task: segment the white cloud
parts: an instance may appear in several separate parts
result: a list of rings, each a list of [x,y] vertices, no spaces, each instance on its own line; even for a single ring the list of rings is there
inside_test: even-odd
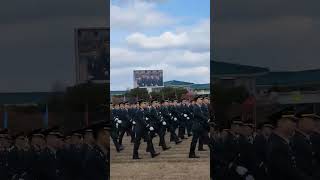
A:
[[[126,66],[135,66],[139,65],[144,67],[152,65],[163,64],[174,65],[178,65],[181,67],[192,67],[202,65],[206,66],[209,65],[210,55],[210,51],[200,52],[195,52],[185,49],[181,49],[161,50],[147,51],[149,52],[143,51],[139,51],[131,50],[123,48],[111,48],[111,68],[116,68]]]
[[[148,36],[140,32],[131,34],[126,38],[127,42],[130,46],[147,49],[152,49],[175,48],[189,48],[195,50],[206,50],[210,49],[210,22],[208,18],[194,25],[183,27],[176,28],[175,32],[168,31],[163,33],[158,36]]]
[[[179,34],[175,34],[171,32],[165,32],[159,36],[149,37],[141,33],[135,33],[128,36],[126,40],[127,40],[128,44],[132,45],[136,45],[143,48],[152,49],[162,48],[171,47],[177,47],[182,46],[189,41],[187,34],[184,32]]]
[[[138,51],[130,50],[122,48],[111,48],[111,90],[123,90],[133,87],[133,70],[146,69],[160,69],[164,70],[164,80],[178,80],[191,82],[198,83],[208,83],[210,78],[210,55],[209,51],[205,52],[194,52],[187,50],[180,50],[174,49],[166,51],[161,50],[155,51]]]
[[[122,6],[114,4],[111,4],[110,11],[111,9],[110,16],[111,28],[116,29],[134,30],[148,28],[161,27],[166,25],[170,25],[175,23],[175,19],[169,16],[164,13],[160,12],[155,9],[155,3],[150,2],[138,1],[133,1],[130,3],[126,3],[126,5]]]

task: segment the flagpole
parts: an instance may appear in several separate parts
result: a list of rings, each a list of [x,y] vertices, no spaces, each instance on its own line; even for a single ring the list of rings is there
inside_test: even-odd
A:
[[[49,116],[48,112],[49,114],[48,109],[48,104],[46,104],[46,106],[44,118],[44,124],[45,128],[48,128],[49,122]]]
[[[88,118],[89,114],[88,109],[88,104],[86,104],[85,111],[85,123],[87,127],[89,124],[89,116]]]
[[[4,129],[7,129],[8,127],[8,114],[7,109],[5,104],[3,108],[4,108],[4,123],[3,121],[4,125],[3,123]]]

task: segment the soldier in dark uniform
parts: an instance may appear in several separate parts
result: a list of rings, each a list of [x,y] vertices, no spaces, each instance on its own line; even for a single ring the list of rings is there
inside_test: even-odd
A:
[[[120,103],[120,108],[118,117],[121,122],[120,130],[119,141],[120,146],[122,146],[122,141],[123,137],[126,132],[131,136],[131,140],[135,139],[134,138],[132,131],[131,127],[132,128],[131,124],[130,119],[128,108],[129,107],[128,102],[124,102]]]
[[[108,144],[110,134],[109,133],[110,129],[106,123],[107,122],[100,122],[92,125],[91,127],[93,131],[93,137],[95,141],[95,143],[91,150],[87,152],[84,158],[83,166],[84,172],[83,179],[87,180],[94,179],[105,180],[109,180],[110,179],[109,150],[109,142]]]
[[[44,149],[46,148],[46,144],[44,130],[42,129],[36,129],[31,132],[29,136],[30,142],[30,149],[32,158],[32,161],[30,165],[31,167],[31,174],[32,178],[37,179],[44,179],[45,177],[45,170],[44,172],[45,166],[43,165],[45,165],[42,157],[44,156]]]
[[[46,133],[46,142],[47,144],[40,161],[42,161],[45,168],[43,169],[44,171],[43,176],[44,174],[44,179],[52,180],[56,180],[61,178],[61,171],[62,173],[61,165],[62,163],[60,158],[57,153],[57,151],[61,148],[61,144],[58,142],[60,141],[58,136],[60,135],[60,134],[56,127],[46,130],[45,135]]]
[[[176,106],[177,102],[177,100],[174,100],[170,105],[168,109],[169,110],[169,114],[171,117],[170,129],[171,127],[175,133],[176,131],[179,126],[180,116],[180,114]],[[174,140],[174,136],[172,133],[170,136],[170,141],[174,141],[175,139]],[[179,135],[178,137],[180,138]]]
[[[209,130],[209,126],[207,122],[204,127],[203,137],[202,135],[199,139],[198,151],[206,151],[203,147],[203,145],[208,143],[207,140],[208,138],[206,134],[208,134]],[[201,110],[204,116],[205,117],[206,117],[208,122],[210,121],[209,118],[208,104],[209,102],[206,96],[204,99],[203,97],[203,100],[201,104]]]
[[[166,122],[167,128],[170,133],[170,139],[172,138],[173,142],[174,140],[176,144],[178,144],[182,142],[178,137],[176,134],[173,123],[174,120],[172,119],[171,114],[169,108],[169,104],[167,100],[166,100],[162,102],[162,106],[160,110],[162,117],[163,117],[165,122]]]
[[[313,149],[313,150],[315,154],[314,157],[315,155],[316,164],[320,164],[320,117],[317,115],[315,115],[314,118],[314,122],[315,126],[314,127],[312,135],[311,133],[311,137],[310,139],[312,143]]]
[[[138,152],[140,144],[141,138],[145,137],[144,138],[148,145],[147,146],[147,152],[148,150],[151,154],[152,159],[153,158],[159,155],[159,153],[156,153],[153,146],[151,137],[150,136],[149,131],[154,131],[154,128],[146,121],[148,121],[146,116],[145,115],[145,107],[146,109],[145,101],[140,101],[139,104],[140,108],[136,113],[136,115],[134,121],[136,122],[135,129],[135,138],[133,152],[133,159],[140,159]]]
[[[155,130],[154,132],[158,134],[160,139],[159,144],[159,146],[162,146],[162,148],[164,151],[170,149],[170,147],[167,147],[165,140],[166,127],[166,123],[163,119],[159,111],[158,107],[158,103],[156,100],[152,100],[152,105],[150,109],[149,116],[151,122],[151,126],[155,128]]]
[[[188,114],[184,105],[183,102],[176,102],[176,108],[179,113],[179,117],[178,121],[179,125],[178,130],[178,137],[181,139],[187,139],[187,137],[185,137],[186,126]]]
[[[207,117],[205,117],[201,109],[202,100],[203,99],[199,96],[195,98],[196,104],[195,106],[194,104],[193,115],[194,113],[193,122],[192,130],[193,134],[192,141],[190,147],[189,158],[199,158],[199,156],[196,156],[195,152],[196,146],[197,143],[200,137],[206,132],[205,128],[207,125],[208,121]]]
[[[119,105],[115,104],[114,109],[111,109],[111,133],[110,135],[113,142],[116,148],[117,152],[119,152],[123,150],[123,147],[119,144],[118,140],[119,134],[119,128],[121,125],[121,120],[119,120],[119,116],[120,112]]]
[[[254,144],[256,160],[256,166],[255,176],[257,179],[266,180],[267,180],[267,169],[266,165],[267,159],[267,146],[269,139],[270,136],[274,128],[272,124],[268,122],[265,122],[259,125],[260,133],[255,136],[253,145]]]
[[[189,101],[183,100],[182,102],[183,114],[184,112],[183,116],[185,119],[185,126],[187,133],[187,134],[189,138],[192,134],[191,130],[192,126],[192,117],[193,117],[192,113],[192,109],[190,105]]]
[[[9,139],[8,130],[6,129],[2,129],[4,130],[0,130],[0,179],[5,179],[3,180],[9,179],[9,161],[8,157],[9,153],[9,146],[10,148]]]
[[[276,180],[283,180],[287,179],[298,180],[311,180],[312,178],[297,167],[296,160],[294,153],[290,144],[290,139],[293,135],[296,127],[296,118],[293,116],[284,115],[284,112],[278,112],[273,114],[271,118],[272,118],[275,124],[275,129],[269,139],[268,145],[267,156],[267,161],[268,173],[269,179]]]
[[[30,148],[28,142],[28,140],[24,132],[21,132],[14,135],[14,144],[12,148],[9,153],[9,166],[11,170],[10,172],[11,174],[10,175],[12,179],[17,179],[17,180],[21,178],[26,180],[31,179],[31,170],[29,165],[31,162],[31,157]]]
[[[299,169],[305,174],[312,177],[315,177],[315,170],[319,170],[318,164],[316,163],[315,158],[315,154],[312,143],[310,138],[313,132],[314,126],[314,124],[313,115],[308,115],[300,114],[296,116],[298,117],[298,119],[297,128],[291,140],[292,149],[295,157],[296,159],[296,164],[298,169]]]

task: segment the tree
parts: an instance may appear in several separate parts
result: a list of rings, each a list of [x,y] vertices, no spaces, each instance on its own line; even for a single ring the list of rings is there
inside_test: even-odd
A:
[[[160,94],[164,96],[165,99],[181,99],[181,97],[185,94],[189,92],[184,88],[178,88],[170,87],[166,87],[162,89],[161,88]]]
[[[149,96],[147,89],[143,88],[135,88],[133,89],[132,89],[125,94],[125,96],[131,99],[137,99],[141,100],[140,99],[146,100],[150,97]]]

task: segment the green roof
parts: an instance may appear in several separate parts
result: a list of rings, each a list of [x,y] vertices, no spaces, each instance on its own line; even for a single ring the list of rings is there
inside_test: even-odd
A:
[[[164,82],[164,86],[189,86],[195,83],[186,82],[182,81],[172,80],[173,81],[168,81]]]
[[[199,90],[205,90],[210,89],[210,85],[208,83],[206,84],[194,84],[190,86],[192,89]]]
[[[245,65],[236,64],[224,62],[216,61],[211,61],[211,75],[214,77],[228,76],[232,75],[237,76],[251,76],[264,74],[269,72],[269,69],[267,68],[258,67]]]
[[[285,72],[271,72],[265,75],[257,77],[256,82],[257,85],[262,86],[271,86],[273,85],[288,86],[304,85],[311,84],[309,85],[316,84],[320,84],[320,70],[307,70],[305,71]]]

